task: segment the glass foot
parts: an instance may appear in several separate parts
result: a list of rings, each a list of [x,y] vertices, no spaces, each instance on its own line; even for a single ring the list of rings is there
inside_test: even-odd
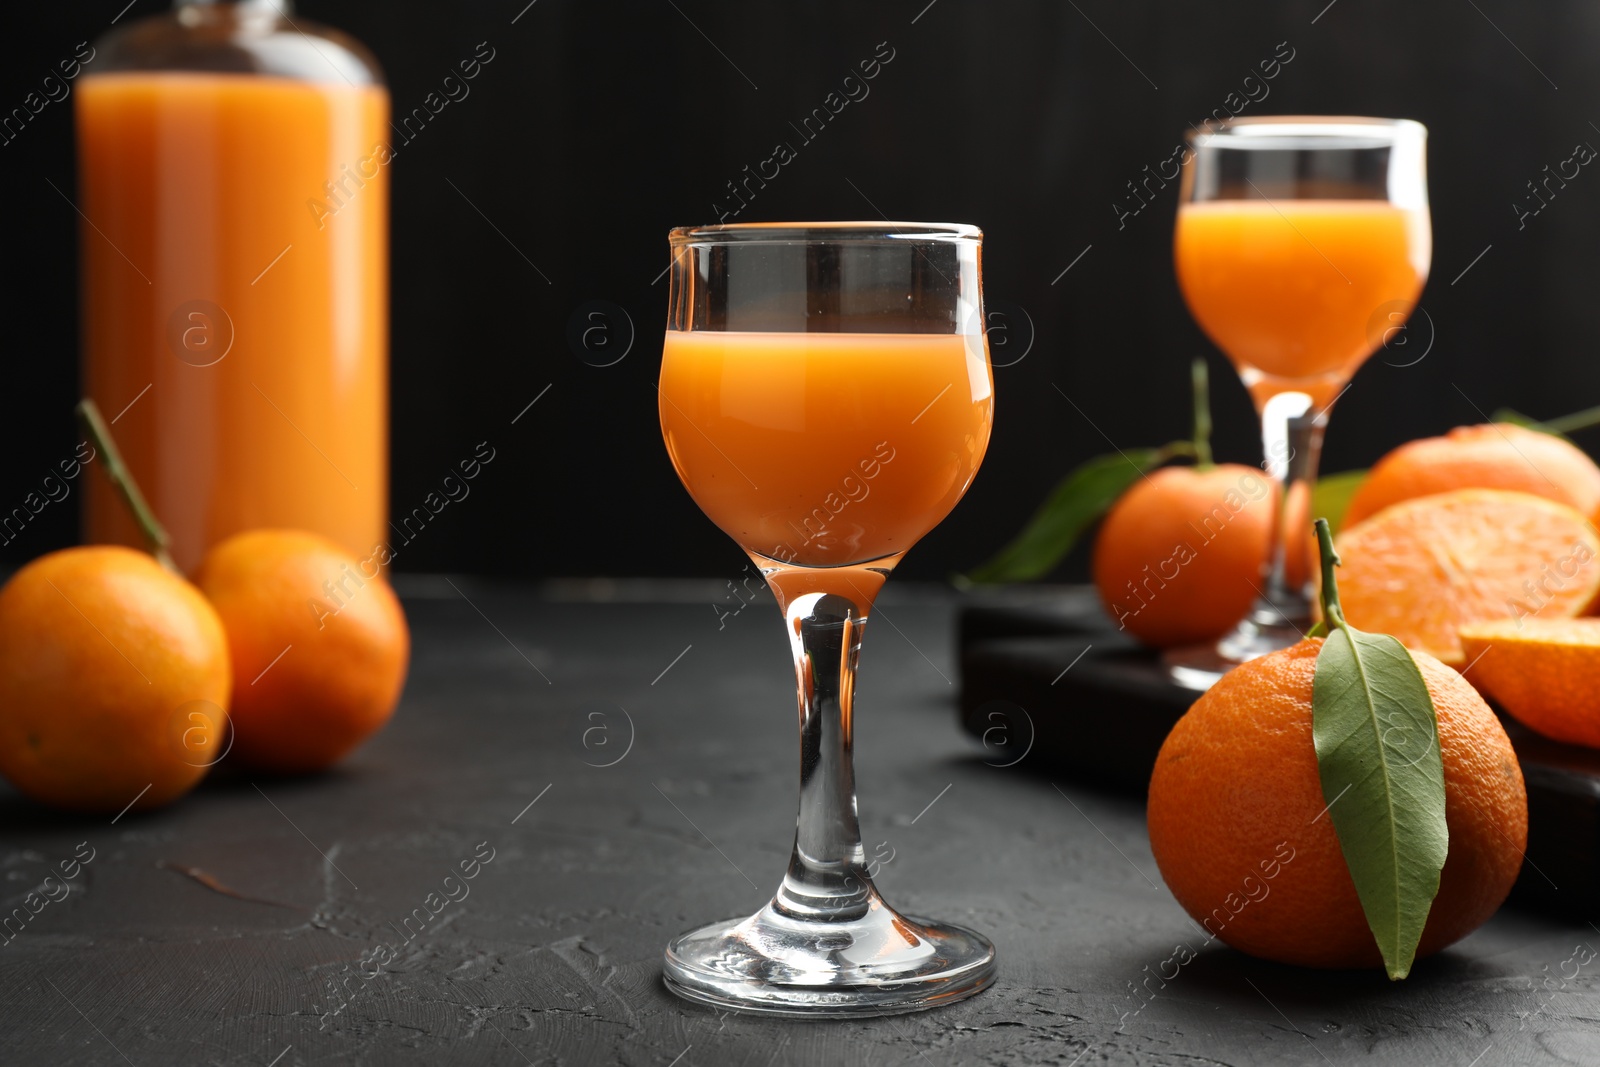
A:
[[[985,938],[964,928],[900,916],[878,898],[866,912],[854,920],[821,922],[788,915],[771,903],[754,916],[715,923],[675,938],[666,948],[664,982],[671,991],[690,1000],[743,1012],[806,1017],[858,1017],[912,1012],[955,1002],[988,988],[995,975],[995,950]]]

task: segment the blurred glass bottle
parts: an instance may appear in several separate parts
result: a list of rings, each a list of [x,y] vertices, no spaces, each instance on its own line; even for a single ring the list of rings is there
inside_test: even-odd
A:
[[[384,537],[387,518],[388,93],[373,57],[354,39],[292,17],[289,0],[177,0],[174,11],[117,28],[103,37],[76,93],[82,248],[84,388],[108,417],[132,471],[173,538],[173,555],[185,570],[194,568],[210,545],[244,528],[293,527],[319,532],[364,559]],[[89,479],[84,530],[90,541],[140,544],[139,535],[102,477]]]

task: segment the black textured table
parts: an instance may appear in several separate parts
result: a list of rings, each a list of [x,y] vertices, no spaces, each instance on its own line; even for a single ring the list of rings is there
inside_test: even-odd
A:
[[[958,729],[952,598],[938,590],[893,585],[868,631],[860,685],[857,751],[864,835],[887,897],[902,909],[972,925],[997,943],[1001,974],[993,990],[940,1011],[853,1023],[723,1017],[676,1000],[660,986],[660,952],[669,936],[709,920],[755,910],[780,878],[792,834],[797,756],[787,644],[768,595],[740,611],[723,584],[658,586],[572,586],[538,591],[438,579],[404,583],[416,643],[412,677],[395,723],[336,773],[302,781],[253,778],[224,770],[172,809],[118,820],[61,817],[0,792],[0,859],[7,924],[0,938],[0,1064],[588,1064],[667,1065],[1114,1064],[1600,1064],[1600,937],[1587,922],[1510,909],[1397,985],[1379,975],[1296,971],[1196,943],[1195,929],[1159,882],[1138,802],[996,762]],[[1181,943],[1200,950],[1175,976],[1165,963]]]

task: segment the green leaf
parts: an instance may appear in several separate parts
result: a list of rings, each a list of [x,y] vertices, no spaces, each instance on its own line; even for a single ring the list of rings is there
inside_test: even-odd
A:
[[[1011,582],[1032,580],[1049,573],[1074,546],[1081,535],[1138,479],[1174,455],[1191,453],[1194,447],[1188,442],[1177,442],[1160,449],[1138,448],[1091,458],[1069,473],[1056,487],[1012,542],[966,577],[973,582]]]
[[[1402,979],[1409,973],[1448,851],[1444,781],[1434,706],[1417,664],[1405,647],[1392,636],[1362,633],[1345,624],[1335,601],[1334,628],[1317,657],[1313,689],[1313,735],[1323,795],[1366,917],[1391,979]]]
[[[1600,424],[1600,405],[1561,417],[1540,421],[1508,408],[1501,408],[1495,412],[1492,421],[1509,423],[1569,440],[1568,435],[1576,431],[1590,428]]]
[[[1315,481],[1311,498],[1311,514],[1328,518],[1332,531],[1336,532],[1341,528],[1346,511],[1354,494],[1367,477],[1367,471],[1361,470],[1322,476]]]

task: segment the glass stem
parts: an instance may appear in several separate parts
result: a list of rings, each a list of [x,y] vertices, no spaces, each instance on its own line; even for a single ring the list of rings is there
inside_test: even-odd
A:
[[[795,845],[786,875],[773,903],[775,910],[803,921],[850,921],[865,915],[876,896],[867,873],[858,820],[853,764],[853,690],[862,634],[870,603],[831,593],[807,592],[786,601],[785,614],[796,670],[800,734],[800,791]]]
[[[854,682],[864,626],[874,601],[899,556],[860,565],[821,569],[794,567],[751,553],[784,613],[795,666],[800,734],[800,787],[796,837],[787,873],[770,906],[775,913],[799,922],[851,922],[882,905],[867,869],[858,820],[852,751]]]
[[[1266,586],[1253,614],[1256,624],[1271,627],[1291,626],[1303,633],[1311,626],[1313,589],[1309,571],[1310,506],[1329,409],[1312,410],[1312,397],[1292,391],[1274,396],[1265,403],[1262,413],[1263,447],[1267,472],[1279,487],[1265,574]],[[1306,562],[1291,571],[1290,559]]]

